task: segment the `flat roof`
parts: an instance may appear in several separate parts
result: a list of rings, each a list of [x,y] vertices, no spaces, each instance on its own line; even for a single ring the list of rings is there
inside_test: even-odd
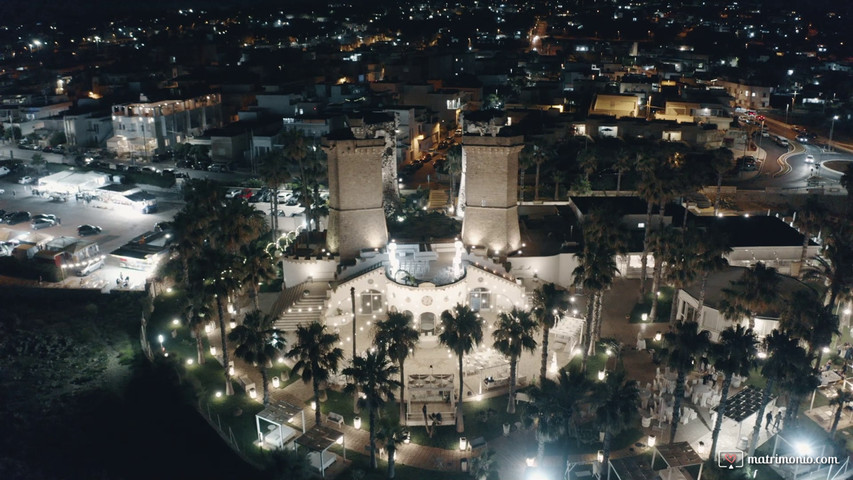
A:
[[[652,468],[649,461],[640,456],[633,456],[616,459],[611,458],[609,461],[611,467],[620,480],[656,480],[657,474]]]
[[[315,425],[303,435],[296,439],[296,443],[307,448],[312,451],[322,452],[335,444],[344,434],[340,431],[324,425]]]
[[[676,468],[688,466],[697,465],[704,463],[700,456],[694,451],[688,442],[680,442],[662,445],[656,447],[658,452],[667,464],[669,468]]]
[[[709,217],[710,216],[693,217],[697,225],[708,227],[721,232],[727,236],[729,246],[735,247],[782,246],[802,246],[804,237],[794,228],[775,216],[760,215],[747,217],[739,216]]]
[[[301,413],[303,409],[290,403],[283,401],[277,401],[272,403],[256,415],[257,417],[280,425],[288,423],[297,415]]]
[[[705,305],[717,309],[724,297],[723,289],[738,289],[732,286],[732,282],[737,282],[749,268],[743,267],[736,267],[730,266],[723,270],[712,273],[708,276],[705,291]],[[776,289],[778,304],[793,291],[811,288],[794,278],[779,274],[779,283]],[[756,313],[759,317],[778,318],[781,310],[781,305],[771,305],[762,311]],[[700,293],[702,280],[700,278],[682,289],[694,298],[698,299]]]

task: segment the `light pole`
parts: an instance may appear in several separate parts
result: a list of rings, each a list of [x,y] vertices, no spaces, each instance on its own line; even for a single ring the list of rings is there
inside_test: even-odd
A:
[[[785,123],[787,126],[788,122],[788,113],[789,115],[790,104],[787,104],[786,102],[786,108]]]
[[[828,151],[832,151],[832,141],[835,121],[840,117],[836,115],[832,117],[831,127],[829,135],[828,143],[827,148]]]

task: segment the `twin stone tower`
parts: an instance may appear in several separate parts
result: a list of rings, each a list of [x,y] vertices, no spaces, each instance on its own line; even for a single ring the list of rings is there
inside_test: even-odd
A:
[[[328,156],[329,210],[327,245],[330,252],[339,254],[342,261],[356,259],[363,250],[383,249],[389,241],[383,205],[386,200],[396,200],[396,190],[389,196],[386,185],[397,185],[396,161],[393,169],[389,169],[387,138],[337,138],[331,135],[324,139],[324,149]],[[520,247],[520,236],[517,201],[518,193],[518,157],[523,145],[523,136],[467,136],[463,136],[462,173],[457,212],[463,216],[462,241],[467,246],[487,247],[490,252],[501,256]]]

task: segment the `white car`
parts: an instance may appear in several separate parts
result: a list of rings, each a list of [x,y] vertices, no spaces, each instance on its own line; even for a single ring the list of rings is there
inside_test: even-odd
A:
[[[10,173],[10,169],[9,168],[4,166],[0,166],[0,176],[4,176],[9,174]]]
[[[28,184],[33,183],[35,179],[33,177],[29,176],[22,176],[18,181],[19,184]]]
[[[237,197],[242,192],[242,188],[232,188],[227,191],[225,195],[225,198],[232,199]]]
[[[814,163],[815,161],[815,159],[813,155],[809,154],[810,155],[806,155],[805,160],[806,163]]]

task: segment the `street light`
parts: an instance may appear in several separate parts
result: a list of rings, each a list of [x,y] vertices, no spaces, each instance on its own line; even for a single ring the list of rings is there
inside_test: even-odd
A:
[[[832,151],[832,141],[835,121],[840,117],[836,115],[832,117],[831,127],[829,136],[827,149],[828,151]]]

